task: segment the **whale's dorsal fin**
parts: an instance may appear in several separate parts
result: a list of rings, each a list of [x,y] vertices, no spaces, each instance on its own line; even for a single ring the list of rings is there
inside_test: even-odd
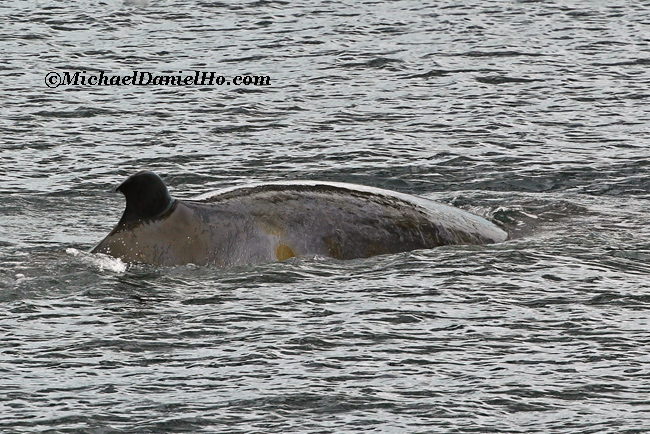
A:
[[[172,208],[174,201],[162,179],[155,173],[148,171],[144,171],[135,174],[126,179],[123,183],[118,186],[115,190],[124,194],[126,199],[126,207],[118,226],[125,224],[154,219],[163,216]]]

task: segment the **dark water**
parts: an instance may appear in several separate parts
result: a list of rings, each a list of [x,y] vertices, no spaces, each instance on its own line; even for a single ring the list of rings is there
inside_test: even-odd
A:
[[[650,3],[637,1],[317,2],[150,1],[147,6],[128,6],[119,1],[8,1],[0,3],[0,337],[0,429],[3,433],[324,432],[429,433],[650,433],[650,104]],[[320,258],[232,269],[127,267],[85,253],[110,230],[122,212],[124,199],[107,191],[127,176],[143,168],[160,172],[176,197],[188,197],[244,182],[292,179],[314,179],[361,183],[434,198],[500,222],[512,234],[509,242],[489,246],[458,246],[344,262]],[[43,80],[49,71],[102,71],[113,74],[206,70],[230,77],[246,74],[271,76],[271,86],[114,87],[70,86],[48,89]]]

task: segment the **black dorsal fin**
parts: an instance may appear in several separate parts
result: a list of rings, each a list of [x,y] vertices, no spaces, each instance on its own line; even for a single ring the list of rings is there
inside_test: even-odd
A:
[[[148,171],[144,171],[135,174],[126,179],[123,183],[118,186],[115,190],[124,194],[126,198],[126,207],[121,219],[118,224],[119,225],[154,219],[162,216],[168,212],[174,204],[174,200],[170,195],[162,179],[155,173]]]

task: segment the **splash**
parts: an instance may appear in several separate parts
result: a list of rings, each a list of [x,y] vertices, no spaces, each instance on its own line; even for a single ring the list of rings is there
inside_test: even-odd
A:
[[[127,265],[119,259],[108,256],[100,253],[96,254],[93,254],[73,248],[66,249],[66,253],[76,257],[81,257],[86,262],[94,267],[98,268],[101,271],[108,271],[116,273],[123,273],[128,269]]]

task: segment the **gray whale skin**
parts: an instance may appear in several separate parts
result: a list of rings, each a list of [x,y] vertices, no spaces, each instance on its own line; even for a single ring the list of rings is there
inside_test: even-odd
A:
[[[292,257],[321,256],[342,259],[360,258],[453,244],[479,244],[501,242],[507,240],[507,233],[487,220],[456,208],[415,196],[352,184],[304,181],[273,183],[228,189],[192,200],[177,200],[171,197],[162,179],[153,172],[140,172],[131,176],[115,189],[126,196],[126,208],[118,224],[91,252],[113,256],[125,262],[169,266],[190,264],[224,267],[284,260]]]

